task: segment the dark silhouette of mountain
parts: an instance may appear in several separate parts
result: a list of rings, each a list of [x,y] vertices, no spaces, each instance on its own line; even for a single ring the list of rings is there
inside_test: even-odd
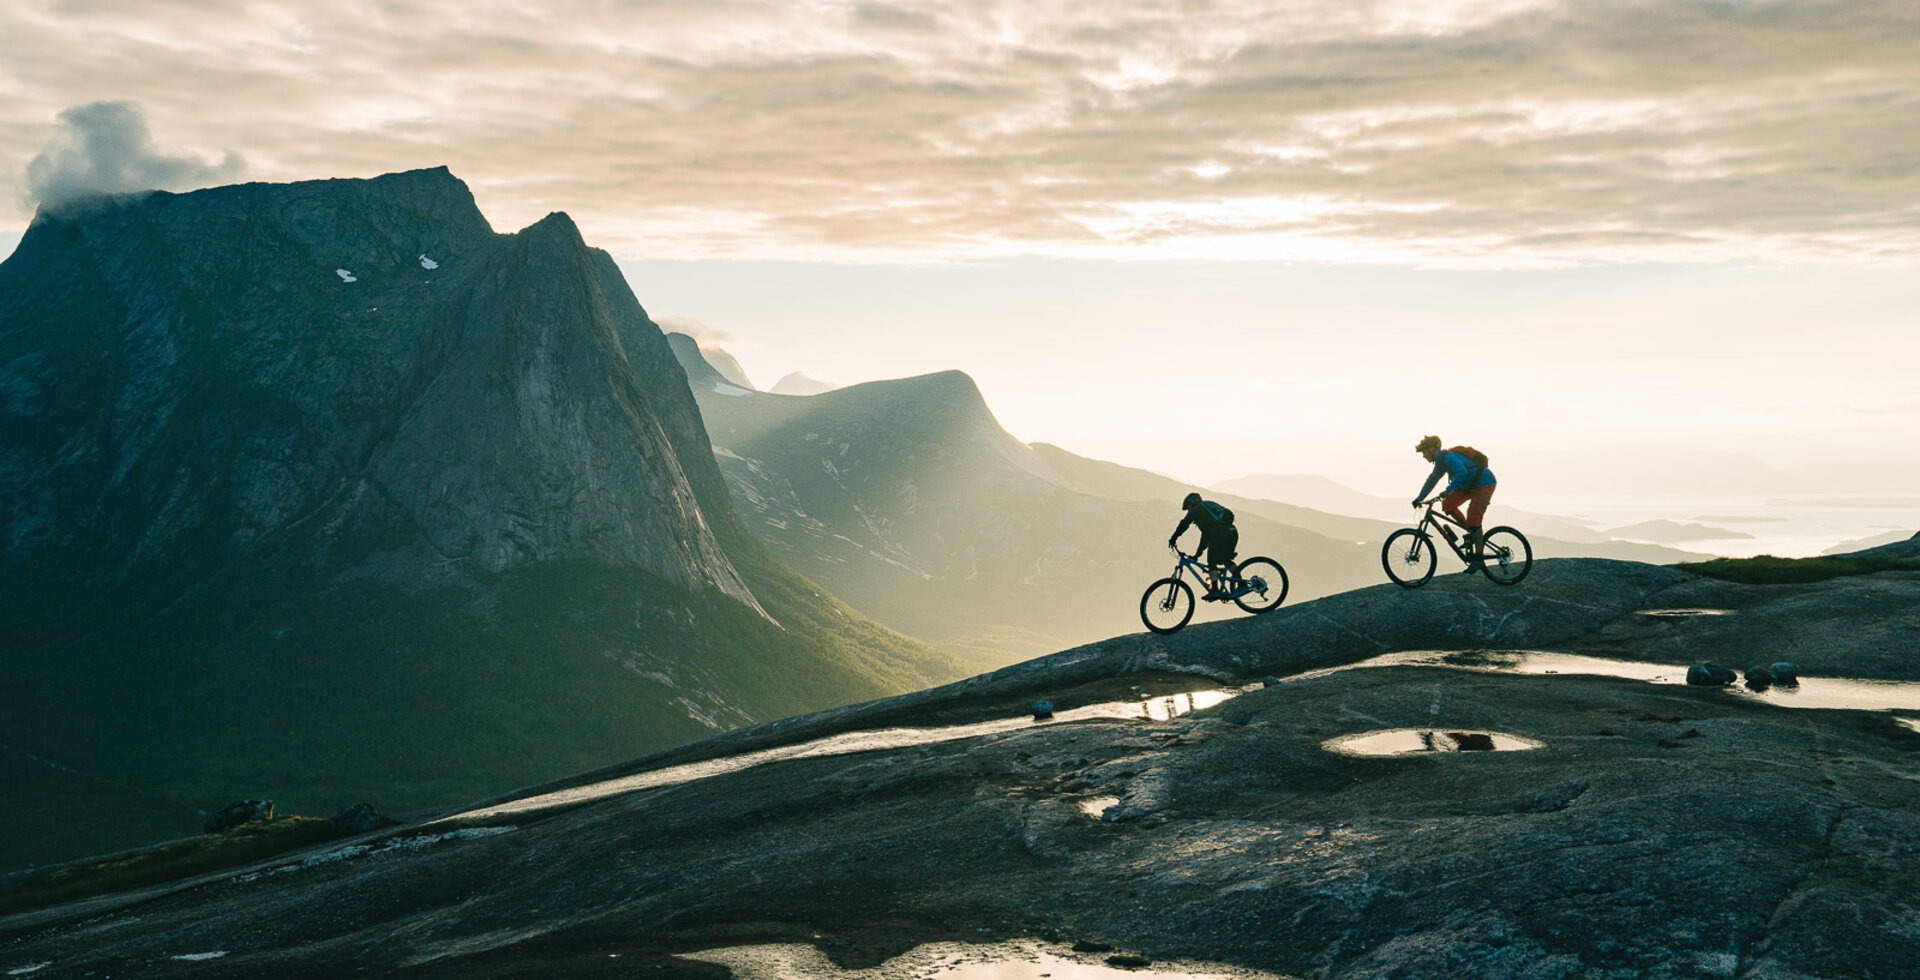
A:
[[[1920,686],[1920,575],[1898,570],[1802,584],[1747,586],[1629,562],[1548,559],[1516,590],[1453,574],[1412,593],[1383,585],[1162,637],[1135,634],[1073,649],[940,688],[739,730],[632,764],[555,783],[438,822],[400,827],[203,878],[0,919],[0,964],[62,976],[721,977],[713,961],[757,962],[752,977],[932,976],[980,962],[1032,960],[1035,946],[1089,974],[1116,963],[1187,975],[1318,977],[1891,977],[1920,975],[1920,945],[1904,940],[1920,875],[1912,789],[1914,732],[1883,709]],[[1740,665],[1797,660],[1801,685],[1786,692],[1690,686],[1681,680],[1700,659]],[[1398,732],[1433,737],[1397,758],[1342,751],[1348,740]],[[1033,701],[1053,701],[1054,720],[1031,720]],[[1886,548],[1920,558],[1920,540]],[[1533,749],[1487,752],[1512,739]]]
[[[721,393],[727,393],[729,389],[755,390],[737,361],[725,351],[713,348],[701,347],[693,337],[684,333],[672,332],[665,335],[677,360],[687,372],[690,385],[707,387]]]
[[[792,372],[779,379],[771,389],[771,393],[784,395],[805,396],[835,390],[841,386],[809,376],[801,372]]]
[[[1169,573],[1173,562],[1163,542],[1182,516],[1177,503],[1192,487],[1157,474],[1078,456],[1055,446],[1023,444],[1000,427],[971,379],[957,371],[858,385],[806,397],[736,392],[722,395],[696,380],[693,387],[736,500],[750,528],[783,560],[880,622],[958,653],[996,663],[1139,629],[1137,603],[1147,583]],[[1210,494],[1236,511],[1242,554],[1276,557],[1291,574],[1290,603],[1381,582],[1380,547],[1396,524],[1320,512],[1288,503]],[[1642,544],[1574,544],[1543,535],[1533,540],[1538,555],[1590,554],[1673,562],[1694,556]],[[691,379],[718,377],[689,343],[676,348]],[[1242,615],[1206,605],[1203,618]]]
[[[366,799],[390,811],[436,806],[671,745],[745,723],[923,686],[959,674],[958,664],[862,619],[768,556],[736,518],[682,368],[606,254],[587,247],[562,213],[512,235],[494,234],[460,181],[441,168],[379,177],[90,199],[40,213],[0,273],[0,659],[10,679],[0,694],[0,760],[37,804],[0,813],[0,865],[70,856],[197,829],[200,812],[242,797],[278,797],[283,809],[321,811]]]

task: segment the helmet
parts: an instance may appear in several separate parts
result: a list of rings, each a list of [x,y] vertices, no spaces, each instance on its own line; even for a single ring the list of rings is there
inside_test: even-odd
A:
[[[1417,452],[1424,453],[1430,451],[1438,451],[1441,447],[1441,439],[1436,435],[1427,435],[1417,443],[1415,448]]]
[[[1198,505],[1202,502],[1201,496],[1196,492],[1189,492],[1182,501],[1182,509],[1190,509]]]

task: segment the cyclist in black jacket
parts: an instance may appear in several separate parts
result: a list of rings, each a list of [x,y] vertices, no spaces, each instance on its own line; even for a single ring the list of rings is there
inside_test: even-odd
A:
[[[1194,553],[1197,558],[1204,552],[1209,571],[1206,593],[1201,598],[1207,602],[1221,599],[1219,588],[1222,566],[1230,567],[1236,553],[1238,533],[1233,524],[1233,512],[1219,504],[1202,499],[1198,493],[1189,493],[1181,503],[1186,513],[1168,540],[1169,546],[1178,549],[1177,539],[1190,525],[1198,527],[1201,537]]]

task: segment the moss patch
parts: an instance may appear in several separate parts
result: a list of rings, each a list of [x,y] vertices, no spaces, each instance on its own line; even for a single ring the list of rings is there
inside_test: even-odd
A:
[[[1838,577],[1893,571],[1920,571],[1920,560],[1896,558],[1844,556],[1821,556],[1805,558],[1778,558],[1767,554],[1750,558],[1728,559],[1681,563],[1674,567],[1694,574],[1746,584],[1793,584],[1815,582]]]
[[[328,818],[290,816],[250,822],[220,833],[209,834],[95,862],[70,865],[42,873],[25,875],[0,888],[0,916],[231,868],[343,836]]]

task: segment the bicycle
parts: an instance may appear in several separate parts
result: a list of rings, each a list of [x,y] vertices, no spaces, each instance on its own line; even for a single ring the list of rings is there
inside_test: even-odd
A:
[[[1437,536],[1473,571],[1475,564],[1487,578],[1499,585],[1514,585],[1524,579],[1531,569],[1532,553],[1530,544],[1523,534],[1512,527],[1499,526],[1486,530],[1481,537],[1477,553],[1469,550],[1453,529],[1470,530],[1466,524],[1435,508],[1439,497],[1419,502],[1427,508],[1415,527],[1397,530],[1388,536],[1382,550],[1382,564],[1390,580],[1405,588],[1417,588],[1431,579],[1438,564],[1434,540]]]
[[[1188,571],[1204,584],[1208,568],[1194,556],[1182,552],[1170,547],[1177,559],[1173,574],[1152,583],[1143,594],[1140,606],[1141,621],[1154,633],[1170,634],[1184,627],[1191,618],[1196,607],[1194,593],[1183,577]],[[1268,557],[1249,557],[1236,565],[1222,569],[1220,576],[1221,595],[1215,601],[1231,601],[1248,613],[1263,614],[1279,606],[1288,592],[1288,577],[1278,562]]]

